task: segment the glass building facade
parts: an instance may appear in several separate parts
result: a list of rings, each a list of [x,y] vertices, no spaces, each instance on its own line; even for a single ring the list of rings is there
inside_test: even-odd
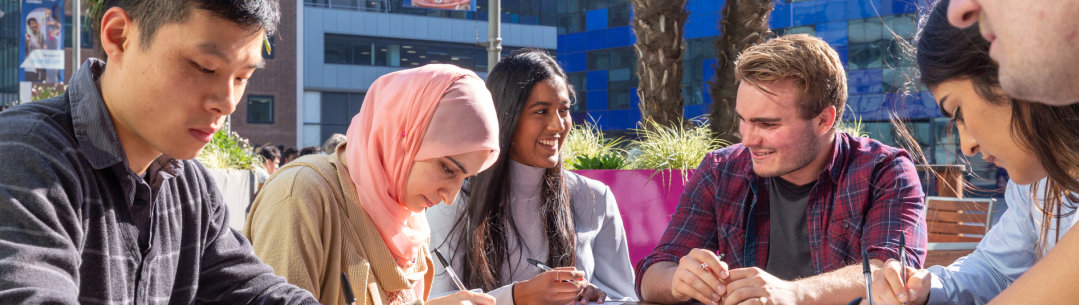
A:
[[[942,164],[956,163],[958,154],[952,124],[940,115],[940,110],[925,88],[915,84],[912,78],[914,70],[909,43],[916,32],[919,8],[928,8],[928,1],[915,0],[776,0],[769,22],[775,34],[806,33],[820,37],[837,51],[847,70],[849,95],[844,119],[861,121],[864,133],[887,144],[896,145],[895,132],[889,118],[892,113],[908,122],[908,128],[925,153],[929,163]],[[635,129],[641,116],[637,104],[634,42],[636,37],[630,24],[633,14],[630,0],[559,0],[558,41],[557,57],[578,93],[578,102],[573,111],[576,120],[594,119],[604,131]],[[686,9],[689,13],[684,32],[685,50],[683,61],[683,94],[686,118],[691,118],[708,114],[711,101],[708,82],[715,78],[716,53],[712,42],[718,38],[724,0],[688,0]],[[988,164],[974,163],[973,168],[980,178],[996,180],[996,169]]]
[[[403,0],[304,0],[305,5],[312,7],[359,10],[384,13],[400,14],[470,20],[488,20],[488,0],[476,0],[476,11],[430,9],[405,6]],[[506,0],[501,2],[502,22],[516,24],[556,26],[558,18],[555,1]]]
[[[18,53],[20,42],[19,32],[20,20],[19,21],[20,10],[19,1],[0,1],[0,11],[3,15],[0,19],[0,28],[4,29],[0,34],[0,107],[5,106],[13,105],[18,103],[19,86],[18,67]]]

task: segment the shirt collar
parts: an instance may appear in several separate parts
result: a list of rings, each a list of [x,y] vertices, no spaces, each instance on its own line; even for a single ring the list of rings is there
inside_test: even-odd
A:
[[[67,91],[72,109],[72,118],[75,135],[79,148],[87,158],[93,168],[100,170],[124,162],[125,157],[122,146],[115,131],[113,123],[103,99],[97,81],[105,70],[105,62],[94,58],[90,58],[84,62],[72,77]]]
[[[840,166],[846,162],[841,161],[846,159],[850,147],[849,142],[849,135],[842,132],[835,132],[832,153],[830,160],[826,166],[825,171],[821,173],[822,177],[826,172],[829,178],[834,182],[837,182],[843,170],[843,166]]]
[[[93,58],[88,58],[72,77],[67,92],[70,102],[75,137],[79,147],[93,168],[98,170],[121,164],[127,169],[127,162],[123,147],[114,128],[114,123],[102,96],[98,82],[105,70],[106,62]],[[157,171],[163,170],[175,176],[182,170],[182,162],[163,155],[152,162],[158,166],[151,166],[149,173],[154,173],[151,177],[155,176]]]

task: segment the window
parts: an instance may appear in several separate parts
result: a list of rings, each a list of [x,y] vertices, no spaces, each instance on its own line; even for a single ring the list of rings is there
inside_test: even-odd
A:
[[[321,116],[320,137],[323,141],[331,135],[335,133],[345,133],[352,119],[361,109],[365,93],[335,92],[321,92]]]
[[[715,47],[713,43],[716,37],[704,37],[693,39],[685,40],[684,45],[685,45],[684,60],[686,63],[694,60],[700,60],[706,58],[714,58],[717,56]]]
[[[882,20],[878,17],[867,18],[849,21],[848,26],[849,31],[848,36],[850,44],[865,43],[872,43],[883,39],[883,27]]]
[[[576,93],[575,102],[571,107],[571,112],[586,111],[586,72],[567,73],[568,81]]]
[[[611,88],[608,91],[608,105],[609,109],[629,109],[631,106],[631,94],[636,94],[636,92],[630,88]]]
[[[626,109],[631,107],[632,95],[637,93],[633,89],[637,84],[634,68],[621,68],[617,69],[608,70],[608,105],[610,109]]]
[[[883,17],[887,37],[893,37],[897,35],[907,40],[911,40],[917,31],[917,23],[915,14],[906,14],[904,15],[892,15]]]
[[[559,34],[582,32],[586,29],[585,22],[585,15],[582,13],[570,13],[559,16],[558,27]]]
[[[785,28],[777,30],[776,33],[777,36],[781,36],[791,34],[806,34],[816,36],[816,28],[812,25],[805,26],[801,26]]]
[[[609,58],[609,68],[612,69],[636,67],[635,66],[637,62],[636,54],[632,46],[623,47],[610,49]]]
[[[605,49],[606,50],[598,50],[587,52],[586,58],[587,62],[587,70],[606,70],[610,68],[610,51]]]
[[[871,69],[880,68],[882,67],[882,59],[884,50],[882,50],[882,45],[879,41],[874,43],[864,43],[858,44],[850,43],[848,50],[848,58],[849,70]]]
[[[923,85],[916,78],[916,68],[909,66],[903,67],[887,67],[882,70],[882,74],[883,88],[884,92],[911,93],[921,91],[926,91]]]
[[[254,95],[248,95],[247,112],[247,124],[274,124],[273,112],[274,96]]]
[[[440,63],[451,64],[476,71],[487,72],[487,52],[484,47],[470,44],[447,43],[398,39],[390,39],[349,35],[325,34],[325,64],[340,64],[374,66],[405,67],[412,67],[424,65],[430,63]],[[503,56],[520,48],[508,47],[503,47]]]
[[[631,24],[630,15],[630,8],[628,4],[625,5],[615,6],[608,8],[608,28],[612,28],[617,27],[626,26]]]

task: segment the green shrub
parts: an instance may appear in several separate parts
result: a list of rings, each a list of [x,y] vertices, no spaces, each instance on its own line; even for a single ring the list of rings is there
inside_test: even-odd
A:
[[[254,152],[248,140],[241,137],[235,132],[228,133],[224,130],[220,130],[214,134],[211,142],[198,154],[197,159],[209,168],[224,169],[235,169],[250,170],[262,167],[263,158]]]
[[[625,158],[621,154],[612,152],[613,153],[607,153],[597,156],[578,155],[574,160],[574,169],[580,170],[587,169],[621,169],[625,168],[626,162]]]
[[[622,159],[624,165],[624,152],[617,147],[625,142],[622,138],[612,139],[606,138],[600,129],[593,122],[586,122],[582,124],[574,125],[569,132],[561,150],[564,168],[572,170],[575,169],[597,169],[595,168],[584,168],[578,165],[579,160],[590,160],[594,158],[601,158],[605,155]]]
[[[707,123],[692,123],[671,127],[663,126],[654,122],[643,122],[648,128],[636,129],[639,139],[630,142],[631,150],[628,168],[633,169],[691,169],[696,168],[707,153],[728,145],[728,142],[712,138]]]
[[[860,117],[855,117],[854,119],[849,121],[841,120],[837,123],[836,130],[839,132],[846,132],[852,136],[859,137],[869,137],[869,134],[863,130],[863,126],[862,121]]]

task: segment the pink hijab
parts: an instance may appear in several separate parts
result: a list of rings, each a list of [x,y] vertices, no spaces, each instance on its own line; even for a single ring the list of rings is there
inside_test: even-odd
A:
[[[481,167],[481,171],[492,165],[498,156],[498,126],[496,113],[491,96],[483,82],[474,72],[450,65],[434,64],[395,72],[379,77],[369,89],[360,112],[354,117],[346,135],[348,144],[344,151],[350,177],[355,184],[361,208],[369,215],[399,266],[409,266],[414,260],[420,246],[429,242],[429,229],[424,213],[409,211],[400,200],[413,162],[481,150],[493,152]]]

